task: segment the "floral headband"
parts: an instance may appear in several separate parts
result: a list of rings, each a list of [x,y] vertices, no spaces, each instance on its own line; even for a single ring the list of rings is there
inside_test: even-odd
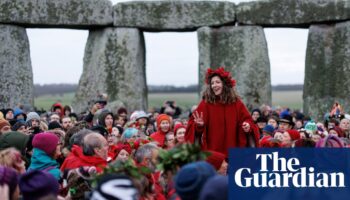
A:
[[[216,75],[220,76],[229,87],[235,87],[236,83],[236,80],[234,79],[232,79],[230,72],[226,71],[225,70],[223,67],[219,67],[218,69],[214,69],[208,68],[206,75],[205,82],[206,84],[210,84],[210,78]]]

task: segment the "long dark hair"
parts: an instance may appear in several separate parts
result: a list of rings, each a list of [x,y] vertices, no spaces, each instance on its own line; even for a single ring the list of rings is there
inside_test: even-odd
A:
[[[202,93],[202,99],[206,101],[208,103],[217,103],[218,101],[224,103],[224,104],[228,104],[236,102],[237,99],[240,98],[234,87],[230,87],[219,75],[215,74],[214,74],[210,77],[209,78],[209,82]],[[218,76],[222,82],[223,84],[223,89],[219,99],[216,96],[211,87],[211,81],[214,76]]]

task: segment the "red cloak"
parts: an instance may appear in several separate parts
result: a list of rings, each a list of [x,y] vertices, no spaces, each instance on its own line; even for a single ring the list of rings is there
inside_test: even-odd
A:
[[[203,150],[211,150],[223,153],[228,157],[228,149],[234,147],[239,147],[258,146],[259,138],[259,128],[254,124],[250,114],[245,106],[239,98],[235,102],[230,104],[216,103],[208,103],[203,100],[201,101],[196,110],[199,114],[203,113],[204,127],[198,127],[194,120],[193,116],[190,117],[186,131],[185,137],[186,141],[193,143],[199,138],[201,146]],[[242,125],[244,121],[250,124],[250,132],[246,134],[243,130]]]

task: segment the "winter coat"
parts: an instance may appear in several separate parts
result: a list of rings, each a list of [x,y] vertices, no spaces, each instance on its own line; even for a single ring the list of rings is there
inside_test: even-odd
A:
[[[31,159],[31,163],[28,169],[28,171],[33,170],[37,170],[46,171],[52,175],[58,180],[60,179],[60,174],[59,165],[57,161],[50,156],[46,154],[43,150],[36,148],[35,149],[34,147],[33,152]]]
[[[103,168],[105,168],[107,165],[107,161],[99,157],[95,156],[87,156],[83,154],[83,151],[81,147],[76,145],[73,145],[71,153],[67,156],[60,169],[62,171],[64,171],[66,169],[73,169],[78,168],[82,166],[95,166],[98,173],[102,172]]]

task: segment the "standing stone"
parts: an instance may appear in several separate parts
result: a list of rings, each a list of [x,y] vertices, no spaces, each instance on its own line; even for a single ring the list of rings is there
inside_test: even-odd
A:
[[[340,103],[347,113],[349,112],[350,101],[349,97],[350,91],[350,39],[350,22],[339,23],[334,25],[314,25],[310,27],[307,46],[305,69],[305,75],[303,96],[304,102],[304,112],[318,120],[323,120],[324,114],[330,112],[332,105],[336,102]]]
[[[32,71],[28,38],[26,32],[24,28],[18,26],[8,25],[0,25],[0,72],[1,76],[0,93],[0,108],[14,108],[19,103],[27,105],[33,106],[33,75]]]
[[[222,66],[227,70],[230,71],[237,82],[236,86],[239,94],[242,98],[248,108],[251,109],[258,107],[263,104],[271,105],[271,90],[270,67],[266,42],[263,30],[261,27],[253,26],[247,26],[243,27],[232,27],[212,28],[204,27],[198,30],[199,50],[199,64],[200,70],[199,80],[200,84],[204,84],[204,79],[207,68],[216,68]]]
[[[138,110],[147,110],[148,105],[147,96],[148,94],[146,78],[145,57],[145,43],[143,33],[137,29],[129,28],[117,28],[117,44],[116,48],[117,52],[116,57],[117,61],[118,77],[118,81],[116,86],[119,91],[117,95],[117,99],[122,101],[125,104],[129,111]]]
[[[101,26],[112,25],[113,21],[112,10],[112,3],[108,0],[0,0],[0,23],[13,24],[19,24],[25,27],[44,27],[67,28],[92,28],[96,26]]]
[[[226,24],[233,24],[235,21],[235,4],[231,2],[215,1],[201,1],[185,0],[187,1],[179,0],[158,0],[156,1],[135,1],[118,3],[114,7],[114,26],[143,28],[143,29],[159,31],[174,30],[178,31],[181,30],[194,30],[199,27],[206,26],[216,26]]]
[[[350,20],[350,0],[264,0],[262,1],[257,1],[240,3],[237,7],[236,14],[237,22],[240,24],[259,25],[267,27],[271,26],[276,27],[308,27],[314,23],[325,23],[335,21]]]
[[[85,110],[94,103],[99,93],[107,93],[110,101],[121,100],[127,108],[133,110],[147,108],[147,92],[145,72],[145,51],[143,33],[136,29],[120,28],[107,28],[105,29],[90,31],[85,51],[83,73],[80,79],[78,88],[73,105],[74,109],[80,112]]]

